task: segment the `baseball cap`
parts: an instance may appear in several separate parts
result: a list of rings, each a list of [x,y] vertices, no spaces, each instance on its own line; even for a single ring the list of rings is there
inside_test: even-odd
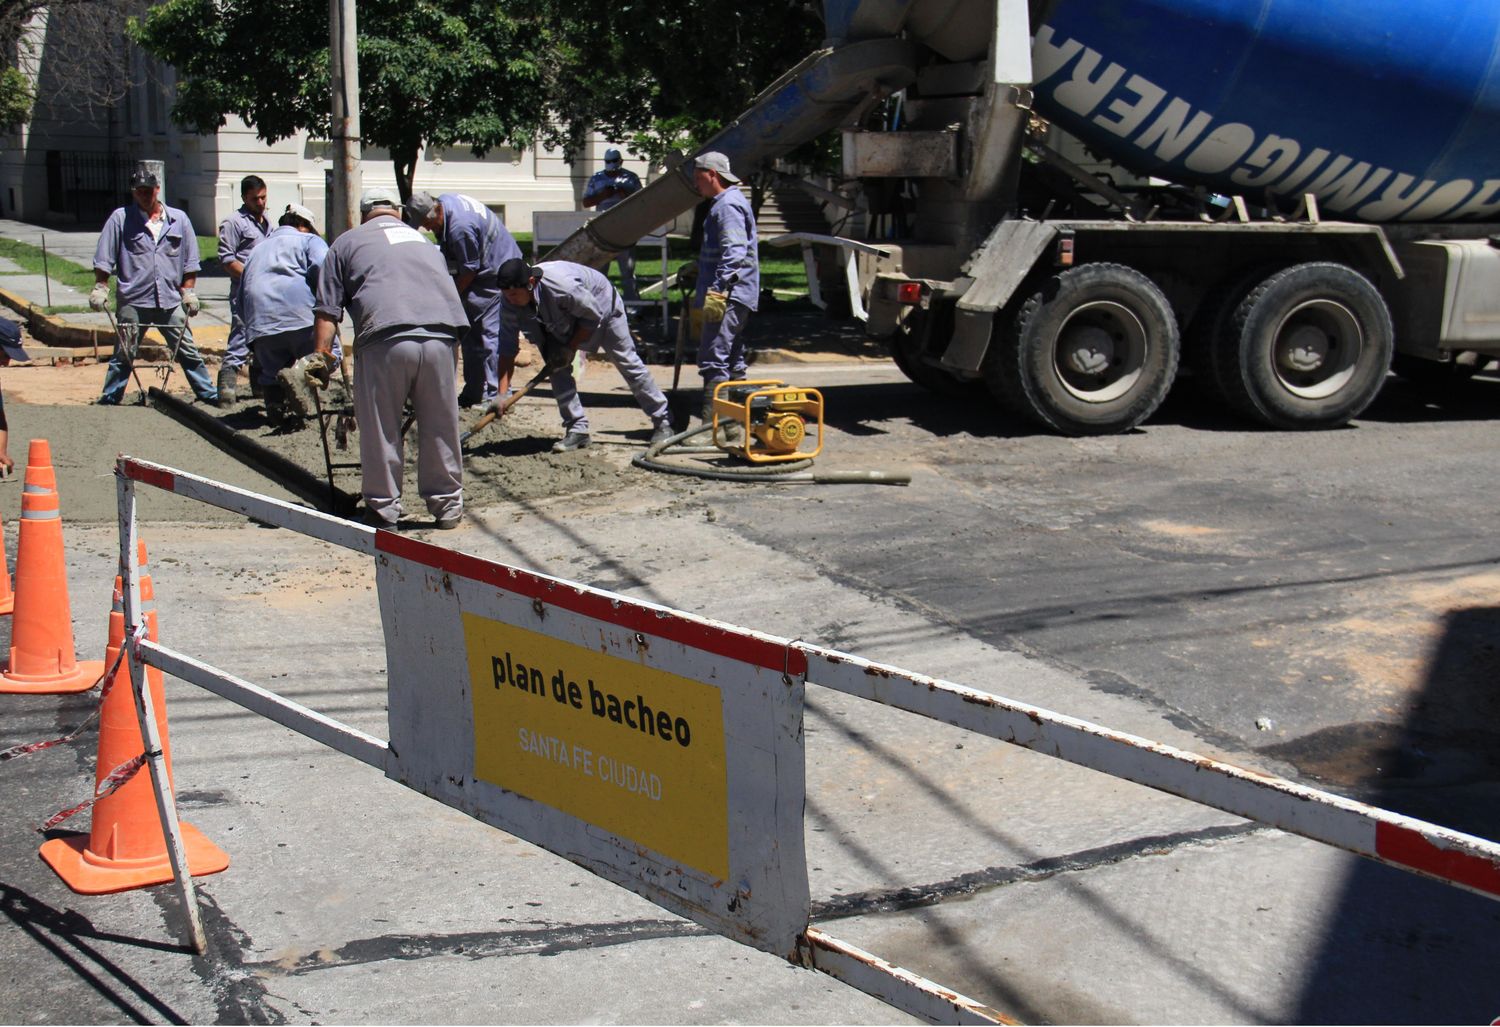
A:
[[[374,187],[364,190],[360,199],[360,211],[363,216],[378,207],[390,208],[399,211],[402,207],[399,197],[395,191],[388,187]]]
[[[530,266],[523,258],[511,258],[500,265],[497,271],[496,284],[500,289],[521,288],[529,288],[531,277],[542,278],[541,268]]]
[[[710,151],[696,156],[694,163],[695,168],[715,171],[722,179],[732,184],[740,183],[740,179],[731,172],[729,161],[726,155],[717,151]]]
[[[286,207],[284,214],[294,215],[309,224],[315,233],[320,232],[320,228],[316,214],[309,207],[294,203],[289,203]]]
[[[143,166],[138,166],[131,175],[130,184],[131,189],[147,187],[159,187],[159,181],[154,172]]]
[[[13,361],[27,361],[31,359],[22,346],[20,328],[17,322],[0,316],[0,350]]]
[[[616,148],[608,148],[604,153],[604,162],[606,166],[613,165],[618,165],[622,163],[623,158],[620,150]]]
[[[405,220],[410,224],[417,227],[421,225],[437,206],[438,202],[437,198],[424,191],[418,191],[413,193],[410,199],[405,206]]]

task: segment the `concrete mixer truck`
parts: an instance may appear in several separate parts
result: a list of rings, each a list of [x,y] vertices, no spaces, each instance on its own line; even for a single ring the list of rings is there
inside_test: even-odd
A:
[[[725,151],[742,176],[826,131],[841,130],[845,181],[859,184],[863,229],[856,235],[799,238],[847,267],[851,304],[909,377],[931,389],[995,401],[1062,434],[1124,432],[1150,417],[1177,379],[1259,424],[1284,429],[1327,428],[1347,423],[1375,397],[1392,367],[1410,378],[1441,381],[1475,372],[1500,355],[1500,239],[1490,239],[1500,208],[1500,6],[1445,0],[824,0],[828,43],[766,89],[752,107],[699,149]],[[555,255],[596,264],[697,201],[683,164],[566,240]]]

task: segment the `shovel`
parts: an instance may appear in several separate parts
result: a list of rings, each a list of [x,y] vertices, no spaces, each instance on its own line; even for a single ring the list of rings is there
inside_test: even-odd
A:
[[[486,428],[494,421],[507,412],[536,386],[548,378],[555,368],[548,364],[520,389],[512,393],[499,407],[484,414],[472,429],[463,433],[460,440],[461,448],[472,437]]]

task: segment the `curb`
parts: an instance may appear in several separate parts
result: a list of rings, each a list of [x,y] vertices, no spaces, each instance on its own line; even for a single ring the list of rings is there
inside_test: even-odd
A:
[[[96,348],[100,359],[107,359],[113,352],[115,333],[107,328],[71,324],[56,316],[44,313],[43,308],[5,289],[0,289],[0,302],[23,316],[29,333],[45,346],[68,350],[74,356],[92,355]],[[221,325],[206,325],[193,331],[193,339],[201,355],[222,356],[227,346],[228,327]],[[88,354],[76,352],[80,350],[89,350]]]

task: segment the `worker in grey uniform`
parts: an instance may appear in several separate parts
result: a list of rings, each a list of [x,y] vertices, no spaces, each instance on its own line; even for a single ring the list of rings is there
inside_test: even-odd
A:
[[[462,341],[463,385],[458,402],[462,408],[504,397],[509,390],[518,350],[518,338],[513,331],[507,333],[500,326],[500,298],[495,276],[503,262],[522,256],[518,245],[499,217],[480,201],[461,194],[447,193],[437,197],[416,191],[406,205],[406,221],[413,226],[433,231],[453,277],[471,326]]]
[[[246,337],[254,354],[257,379],[254,383],[265,393],[267,417],[274,425],[282,422],[285,397],[277,376],[285,368],[314,351],[314,303],[318,277],[329,247],[318,233],[317,213],[300,204],[288,204],[271,234],[246,259],[241,280],[241,309]],[[342,360],[340,340],[335,332],[331,347],[336,360]]]
[[[363,496],[367,521],[387,530],[397,530],[402,511],[400,498],[403,469],[402,414],[409,399],[414,409],[418,435],[418,489],[438,529],[457,528],[463,511],[461,450],[455,384],[458,339],[469,327],[463,306],[440,253],[420,233],[401,221],[401,202],[391,188],[367,189],[360,199],[361,225],[344,233],[329,248],[317,284],[314,334],[316,354],[297,363],[321,359],[329,371],[333,366],[332,341],[346,308],[353,315],[356,351],[354,397],[359,430]]]
[[[607,211],[643,188],[638,175],[624,167],[621,150],[609,147],[604,154],[604,168],[590,177],[583,192],[582,203],[585,208],[595,208],[601,212]],[[634,301],[640,298],[634,274],[635,263],[633,246],[620,252],[616,258],[620,278],[622,294],[627,301]]]
[[[267,202],[266,183],[257,175],[247,175],[239,182],[243,205],[220,224],[218,233],[219,261],[230,276],[229,302],[231,321],[225,356],[218,375],[217,384],[221,404],[233,403],[237,398],[237,381],[239,370],[251,361],[242,310],[242,276],[249,253],[270,234],[271,226],[265,214]]]
[[[589,419],[578,394],[572,364],[575,353],[601,350],[623,376],[637,403],[651,420],[653,444],[673,436],[666,398],[635,350],[620,294],[603,274],[584,265],[563,261],[548,261],[532,267],[517,257],[501,267],[498,280],[503,295],[502,322],[523,332],[542,349],[546,363],[554,368],[550,381],[564,425],[565,436],[553,445],[553,452],[569,452],[589,445]]]
[[[752,312],[757,309],[760,288],[756,225],[752,208],[738,186],[740,179],[733,174],[725,154],[711,150],[694,158],[694,186],[711,204],[704,222],[703,242],[698,262],[695,305],[703,309],[703,326],[698,355],[699,374],[704,384],[703,417],[706,422],[711,417],[713,389],[722,381],[744,379],[747,365],[743,334]]]
[[[108,280],[113,274],[117,279],[117,318],[120,331],[97,404],[118,406],[129,380],[136,351],[145,327],[157,326],[169,348],[175,345],[176,357],[196,396],[203,402],[218,404],[218,392],[194,343],[188,320],[202,309],[194,286],[201,266],[195,231],[185,212],[162,203],[158,178],[148,166],[139,166],[131,177],[132,203],[115,210],[107,220],[98,240],[93,265],[96,282],[88,297],[91,309],[103,312],[109,300]]]

